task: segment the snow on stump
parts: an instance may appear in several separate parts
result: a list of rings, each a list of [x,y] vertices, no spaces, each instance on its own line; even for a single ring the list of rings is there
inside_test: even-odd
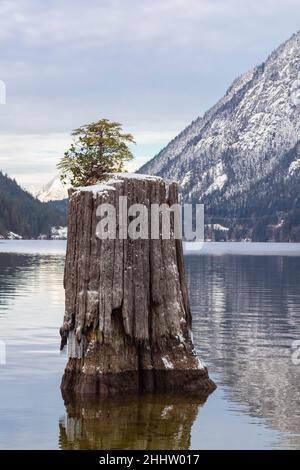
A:
[[[65,311],[64,322],[61,328],[62,348],[68,342],[68,361],[61,384],[62,390],[81,395],[95,395],[106,396],[127,392],[156,392],[211,393],[216,387],[209,378],[207,369],[198,357],[193,344],[191,329],[191,315],[184,271],[182,241],[174,238],[164,239],[159,232],[157,240],[150,237],[152,223],[150,205],[166,203],[170,206],[177,201],[177,184],[171,183],[167,195],[164,181],[158,177],[139,175],[117,174],[104,184],[71,190],[68,219],[68,237],[64,279],[65,295]],[[125,234],[124,223],[121,219],[120,196],[126,196],[128,209],[132,204],[143,204],[149,209],[148,221],[149,237],[145,239],[132,239]],[[99,239],[99,207],[104,204],[112,204],[116,211],[116,239]],[[133,220],[129,217],[126,224]]]

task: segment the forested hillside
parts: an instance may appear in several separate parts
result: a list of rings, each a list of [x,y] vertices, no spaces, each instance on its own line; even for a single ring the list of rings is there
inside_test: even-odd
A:
[[[66,220],[65,214],[48,204],[41,203],[30,194],[22,189],[15,181],[0,171],[0,235],[5,237],[8,232],[13,232],[25,238],[35,238],[42,234],[49,236],[51,227],[54,226],[66,226]]]

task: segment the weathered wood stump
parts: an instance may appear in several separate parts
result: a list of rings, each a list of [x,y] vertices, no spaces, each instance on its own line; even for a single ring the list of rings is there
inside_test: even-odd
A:
[[[99,239],[96,234],[99,218],[96,212],[99,205],[105,203],[114,205],[118,217],[119,205],[119,196],[127,196],[128,204],[141,203],[150,209],[150,203],[166,203],[170,205],[177,201],[177,187],[175,183],[169,186],[167,195],[164,181],[158,177],[135,175],[116,175],[106,183],[69,192],[68,238],[64,280],[65,290],[65,311],[64,322],[61,328],[62,346],[68,341],[69,357],[61,385],[62,389],[81,395],[89,394],[110,395],[122,392],[154,392],[171,391],[210,393],[216,387],[208,376],[208,372],[197,356],[193,343],[191,331],[191,315],[184,271],[182,245],[181,240],[169,239],[120,239],[122,228],[117,224],[116,239]],[[149,217],[149,235],[151,228],[151,217]]]

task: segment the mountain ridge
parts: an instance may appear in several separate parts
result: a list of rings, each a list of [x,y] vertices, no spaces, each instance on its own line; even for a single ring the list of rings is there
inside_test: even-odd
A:
[[[257,196],[251,193],[255,184],[259,193],[259,183],[285,168],[285,178],[290,179],[289,169],[284,164],[290,150],[294,149],[293,155],[295,168],[295,176],[299,175],[297,163],[299,155],[300,125],[300,33],[299,31],[269,55],[265,62],[253,68],[235,80],[222,98],[201,117],[197,118],[188,126],[151,160],[141,167],[138,172],[159,175],[169,181],[176,180],[179,184],[184,200],[205,203],[205,210],[209,223],[216,216],[231,219],[241,216],[241,212],[246,213],[248,218],[258,217],[255,210],[251,212],[249,202]],[[257,239],[253,223],[252,229],[248,227],[243,236]],[[243,209],[236,211],[237,205],[233,203],[240,197],[245,200]],[[270,187],[267,193],[269,198],[273,194]],[[287,180],[283,185],[289,193]],[[221,215],[218,207],[221,203],[223,213]]]
[[[70,184],[63,184],[58,176],[52,178],[49,182],[40,189],[34,192],[34,196],[42,202],[59,201],[63,200],[68,198],[68,189],[70,188]]]

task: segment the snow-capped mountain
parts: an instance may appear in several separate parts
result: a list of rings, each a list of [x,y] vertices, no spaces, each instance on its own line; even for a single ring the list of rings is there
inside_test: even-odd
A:
[[[68,190],[71,186],[68,184],[63,184],[58,177],[55,177],[46,185],[40,190],[36,192],[35,193],[35,197],[37,197],[41,202],[58,201],[69,198],[68,197]]]
[[[272,200],[273,193],[283,188],[288,192],[292,184],[295,198],[295,178],[300,182],[300,102],[300,31],[271,54],[264,63],[235,80],[223,98],[202,117],[197,119],[172,141],[155,157],[141,168],[138,172],[154,174],[179,183],[185,200],[202,201],[206,206],[206,214],[217,215],[229,225],[235,217],[250,218],[258,212],[248,208],[248,203],[259,199],[261,191]],[[274,206],[274,217],[278,214]],[[261,213],[259,217],[266,215]]]

